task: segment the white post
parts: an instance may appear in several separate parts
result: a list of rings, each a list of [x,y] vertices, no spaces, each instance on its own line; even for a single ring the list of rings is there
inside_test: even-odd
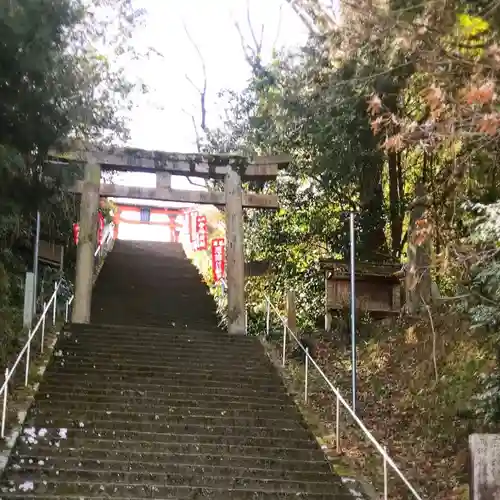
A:
[[[1,430],[1,438],[5,437],[6,416],[7,410],[7,398],[8,388],[9,370],[7,367],[5,370],[5,389],[3,395],[2,415]]]
[[[336,449],[337,453],[340,453],[340,403],[338,394],[337,393],[336,402]]]
[[[388,500],[388,475],[387,460],[386,458],[387,454],[385,453],[383,457],[383,464],[384,484],[384,500]],[[384,446],[384,451],[387,452],[387,450]]]
[[[65,323],[67,323],[69,318],[69,298],[66,302],[65,307]]]
[[[267,300],[266,323],[266,337],[269,337],[270,333],[270,319],[271,307],[270,302],[271,301]]]
[[[306,348],[305,355],[305,379],[304,396],[304,400],[306,404],[308,401],[308,375],[309,355],[309,348]]]
[[[283,342],[282,361],[282,366],[285,367],[286,361],[286,351],[287,331],[287,327],[285,322],[284,321],[283,332]]]
[[[30,355],[31,339],[30,341],[31,333],[31,329],[28,333],[28,341],[26,355],[25,379],[25,386],[28,386],[29,374],[30,359]]]
[[[52,323],[54,327],[56,323],[57,301],[57,296],[58,284],[59,283],[55,282],[54,289],[54,299],[53,304],[52,319]]]
[[[44,343],[45,329],[46,317],[45,313],[42,317],[42,322],[41,326],[42,330],[41,335],[41,351],[43,354],[44,348]],[[47,305],[45,301],[43,306],[44,308],[44,312]]]

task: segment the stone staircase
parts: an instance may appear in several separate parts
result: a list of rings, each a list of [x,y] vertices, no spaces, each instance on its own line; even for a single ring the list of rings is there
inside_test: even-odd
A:
[[[185,258],[180,245],[117,242],[96,283],[91,325],[69,325],[61,337],[3,476],[0,488],[0,499],[82,500],[87,499],[227,499],[242,500],[311,498],[346,500],[352,498],[338,476],[334,475],[320,448],[305,426],[297,409],[258,341],[250,337],[230,336],[217,330],[214,305],[196,271]]]

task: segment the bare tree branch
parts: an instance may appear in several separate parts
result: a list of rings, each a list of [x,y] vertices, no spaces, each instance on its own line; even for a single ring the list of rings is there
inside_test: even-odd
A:
[[[207,125],[206,118],[207,114],[206,109],[207,81],[207,73],[205,61],[203,56],[199,47],[192,37],[185,23],[183,22],[184,29],[187,36],[196,51],[200,61],[202,69],[203,78],[203,82],[201,87],[197,86],[189,76],[185,75],[186,78],[196,90],[199,94],[200,100],[200,106],[201,118],[200,125],[201,129],[205,132],[207,131]]]
[[[276,52],[276,46],[278,42],[279,37],[281,33],[282,20],[283,8],[283,4],[281,4],[279,10],[278,25],[276,30],[276,34],[273,42],[272,47],[273,52]]]
[[[260,36],[257,37],[256,32],[252,24],[250,12],[249,0],[247,0],[247,22],[250,32],[252,40],[252,46],[245,39],[239,22],[235,20],[234,23],[236,29],[239,35],[241,45],[245,59],[251,68],[253,73],[256,75],[261,73],[263,68],[262,63],[262,52],[264,32],[265,28],[263,24],[261,25]]]

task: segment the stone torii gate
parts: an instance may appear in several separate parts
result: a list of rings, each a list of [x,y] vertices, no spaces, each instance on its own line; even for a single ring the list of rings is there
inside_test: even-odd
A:
[[[48,163],[56,166],[74,164],[84,167],[84,178],[74,182],[69,191],[81,194],[80,211],[80,233],[77,254],[74,307],[71,321],[78,323],[88,323],[90,319],[93,261],[96,244],[96,223],[100,196],[134,198],[224,206],[226,217],[226,246],[228,301],[228,331],[232,334],[245,334],[244,257],[243,208],[278,209],[277,195],[271,194],[243,193],[242,181],[266,181],[275,179],[279,170],[289,164],[289,157],[284,155],[257,157],[250,160],[240,155],[230,154],[182,154],[124,148],[117,150],[51,154],[48,159]],[[156,188],[120,186],[101,182],[101,171],[113,171],[144,172],[156,174]],[[171,175],[225,180],[225,192],[176,190],[171,188]]]

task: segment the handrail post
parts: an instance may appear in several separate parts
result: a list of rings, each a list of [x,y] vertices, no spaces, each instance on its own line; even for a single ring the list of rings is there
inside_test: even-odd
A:
[[[384,484],[384,500],[388,500],[388,478],[387,457],[387,448],[385,447],[384,446],[383,464]]]
[[[285,321],[282,323],[284,324],[283,329],[283,342],[282,361],[282,366],[285,367],[286,361],[286,351],[287,331],[287,326]]]
[[[269,338],[270,334],[270,321],[271,305],[269,300],[266,300],[267,304],[266,317],[266,338]]]
[[[26,356],[25,378],[25,387],[28,385],[29,373],[30,356],[31,338],[31,330],[29,330],[28,334],[28,338]]]
[[[309,355],[309,349],[310,348],[306,347],[305,354],[305,373],[304,398],[304,402],[307,403],[308,401],[308,375]]]
[[[8,384],[7,382],[9,378],[9,370],[7,367],[5,370],[5,381],[3,397],[2,413],[1,430],[1,438],[3,439],[5,436],[6,417],[7,409],[7,400]]]
[[[56,323],[57,299],[58,285],[58,282],[55,282],[54,289],[54,297],[53,306],[52,323],[54,327]]]
[[[295,292],[290,290],[286,295],[286,313],[287,317],[286,319],[288,328],[294,335],[298,332],[296,327],[297,323],[296,316],[296,299]]]
[[[69,318],[69,298],[66,302],[65,307],[65,323],[67,323]]]
[[[45,329],[46,317],[45,313],[42,317],[42,322],[41,329],[42,327],[41,338],[41,351],[43,354],[44,349],[44,345]],[[43,306],[45,311],[47,304],[45,301]]]
[[[336,402],[336,449],[337,453],[340,453],[340,405],[339,396],[337,393]]]

